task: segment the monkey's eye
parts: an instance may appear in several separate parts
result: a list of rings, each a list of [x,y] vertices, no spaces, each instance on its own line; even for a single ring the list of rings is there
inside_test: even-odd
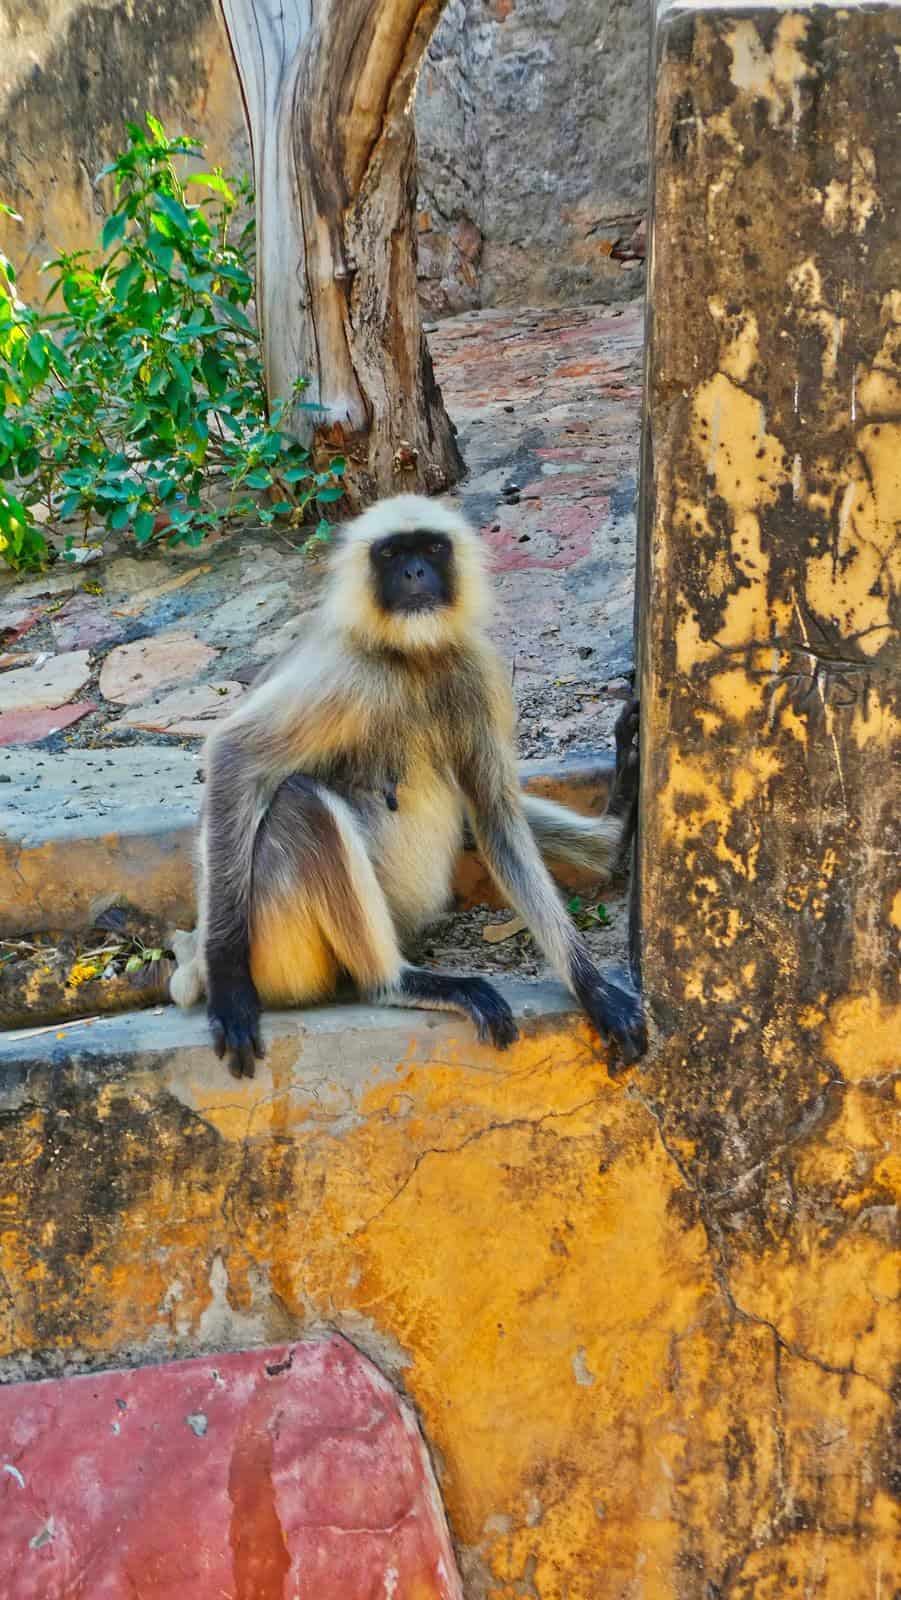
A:
[[[444,552],[444,548],[442,544],[434,542],[427,545],[427,550],[428,554],[434,557],[440,557]]]

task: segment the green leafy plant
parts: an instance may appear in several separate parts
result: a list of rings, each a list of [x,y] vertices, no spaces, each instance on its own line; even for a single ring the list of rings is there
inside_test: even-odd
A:
[[[295,525],[341,497],[345,461],[335,457],[324,472],[316,470],[308,452],[282,430],[285,401],[267,409],[259,339],[247,310],[253,294],[253,225],[240,220],[249,188],[227,182],[220,171],[191,172],[185,159],[201,153],[197,141],[168,137],[159,121],[148,115],[145,129],[127,123],[128,145],[99,176],[111,179],[115,205],[103,225],[98,250],[61,253],[44,267],[52,275],[47,306],[40,311],[19,299],[13,264],[0,254],[0,555],[17,570],[41,566],[50,555],[45,529],[65,535],[65,523],[80,522],[84,539],[97,522],[114,532],[130,530],[136,541],[199,544],[209,532],[231,518],[252,513],[266,524],[282,518]],[[304,380],[300,379],[290,405],[317,410],[303,400]],[[326,537],[329,526],[321,511],[316,536]],[[70,556],[75,534],[64,539]]]
[[[567,901],[567,908],[576,924],[584,931],[599,925],[603,927],[609,926],[611,921],[607,908],[602,902],[594,906],[585,905],[579,895],[574,895]]]

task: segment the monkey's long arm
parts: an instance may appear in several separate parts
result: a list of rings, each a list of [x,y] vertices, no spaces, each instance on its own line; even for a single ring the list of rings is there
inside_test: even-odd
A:
[[[227,1052],[231,1069],[251,1073],[253,1059],[264,1054],[259,1029],[260,1005],[250,974],[250,905],[254,845],[258,828],[271,797],[271,788],[263,779],[262,752],[255,750],[253,737],[223,730],[208,746],[201,859],[200,927],[205,960],[208,1013],[216,1053],[221,1059]]]
[[[544,862],[522,800],[512,759],[504,741],[487,728],[478,740],[461,773],[461,781],[471,807],[473,828],[484,860],[511,903],[527,921],[542,950],[602,1034],[614,1037],[625,1062],[637,1060],[645,1046],[645,1029],[640,1001],[631,989],[604,978],[593,963],[584,941],[567,915]],[[610,829],[597,826],[610,819],[618,843],[622,833],[622,821],[609,817],[604,819],[587,819],[600,858],[604,841],[604,864],[609,863]],[[584,829],[566,827],[568,845],[589,836]],[[557,853],[565,846],[557,839]]]

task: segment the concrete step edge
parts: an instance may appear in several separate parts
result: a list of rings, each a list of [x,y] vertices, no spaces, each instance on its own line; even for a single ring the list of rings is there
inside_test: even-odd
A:
[[[183,1010],[170,1006],[0,1034],[0,1112],[28,1102],[40,1103],[58,1094],[57,1071],[64,1067],[70,1089],[74,1077],[100,1082],[134,1072],[155,1071],[175,1063],[204,1091],[219,1085],[226,1100],[235,1083],[211,1050],[205,1010],[201,1007]],[[358,1080],[360,1074],[417,1054],[420,1059],[446,1055],[448,1048],[483,1051],[468,1020],[444,1013],[350,1003],[293,1011],[265,1012],[263,1029],[268,1055],[258,1066],[254,1082],[262,1095],[272,1087],[274,1059],[280,1075],[287,1070],[299,1081],[321,1079],[324,1071],[340,1080]],[[494,986],[508,1000],[522,1031],[531,1035],[579,1014],[576,1002],[557,981],[499,979]],[[504,1056],[492,1051],[500,1065]]]
[[[0,938],[19,938],[42,932],[78,932],[92,926],[98,916],[111,905],[127,903],[161,924],[190,928],[194,923],[193,852],[194,825],[189,808],[181,804],[160,815],[146,808],[126,806],[111,809],[104,817],[75,818],[70,825],[54,817],[35,827],[6,827],[0,835]],[[615,764],[608,754],[522,763],[524,786],[531,792],[585,812],[603,811]],[[458,905],[502,904],[477,856],[467,850],[460,859],[454,889]],[[560,880],[577,888],[580,876],[570,873]]]

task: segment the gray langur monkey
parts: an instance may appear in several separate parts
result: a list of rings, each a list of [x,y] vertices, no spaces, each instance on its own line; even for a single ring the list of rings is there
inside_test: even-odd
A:
[[[518,1037],[510,1007],[486,980],[410,966],[402,954],[403,942],[445,907],[467,819],[488,869],[601,1035],[612,1037],[626,1063],[637,1059],[647,1044],[640,998],[629,985],[601,976],[562,903],[542,856],[602,872],[615,860],[629,833],[637,786],[637,705],[627,707],[617,727],[617,771],[607,812],[595,819],[521,793],[514,751],[514,711],[507,676],[483,629],[490,595],[478,538],[459,513],[440,502],[407,494],[376,504],[347,526],[334,554],[326,593],[307,634],[272,667],[208,739],[199,853],[199,914],[196,935],[180,936],[180,965],[170,984],[174,1001],[191,1006],[205,993],[214,1048],[237,1076],[251,1075],[261,1054],[260,1006],[305,1005],[330,996],[345,973],[371,1001],[460,1012],[472,1020],[480,1036],[502,1050]]]

